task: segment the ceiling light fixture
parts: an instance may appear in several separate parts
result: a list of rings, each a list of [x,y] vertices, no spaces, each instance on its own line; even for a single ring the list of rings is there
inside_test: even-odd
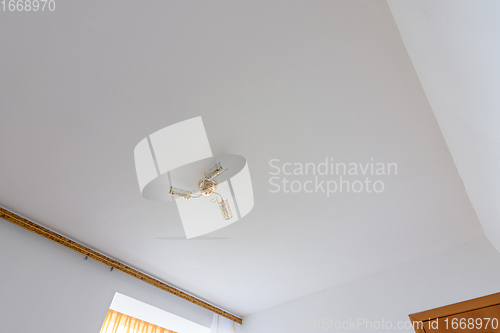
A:
[[[135,163],[140,190],[143,197],[149,200],[164,201],[172,201],[176,203],[187,239],[192,238],[226,227],[242,218],[252,210],[254,203],[252,184],[246,159],[240,155],[228,154],[213,156],[201,117],[197,117],[171,125],[151,134],[139,142],[134,150]],[[214,208],[214,203],[218,203],[219,209]],[[200,174],[205,176],[200,181]],[[184,135],[189,132],[189,136]]]
[[[217,189],[217,182],[213,179],[228,170],[222,167],[220,163],[218,163],[207,172],[203,174],[206,176],[198,182],[198,186],[200,190],[200,194],[193,196],[193,192],[191,191],[170,187],[169,195],[189,200],[193,198],[199,198],[202,196],[210,196],[214,194],[220,197],[221,201],[217,201],[217,197],[212,199],[213,203],[217,202],[221,211],[224,220],[229,220],[233,217],[228,200],[224,200],[221,194],[214,191]]]

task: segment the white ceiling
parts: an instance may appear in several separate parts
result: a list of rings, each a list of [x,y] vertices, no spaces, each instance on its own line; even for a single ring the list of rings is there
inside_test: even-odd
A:
[[[0,204],[240,315],[245,315],[378,270],[460,244],[483,233],[387,4],[383,1],[176,1],[115,1],[57,2],[56,12],[5,14],[0,23]],[[255,207],[242,221],[208,235],[214,239],[185,240],[177,209],[174,204],[148,201],[141,197],[134,169],[133,148],[144,136],[168,125],[202,115],[213,154],[234,153],[247,157],[254,185]],[[322,162],[327,157],[339,162],[397,162],[399,175],[384,178],[385,190],[382,194],[338,193],[328,198],[323,194],[271,193],[269,160],[277,158],[284,162]]]
[[[500,2],[495,0],[470,1],[466,0],[439,0],[398,1],[388,0],[389,4],[415,67],[461,176],[468,194],[489,240],[500,250],[500,104]]]

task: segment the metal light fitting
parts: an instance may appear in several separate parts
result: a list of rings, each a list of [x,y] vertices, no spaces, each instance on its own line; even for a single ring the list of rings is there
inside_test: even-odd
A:
[[[224,220],[228,220],[233,217],[228,200],[224,200],[221,194],[215,192],[218,186],[217,182],[214,179],[226,171],[228,171],[221,166],[221,163],[217,163],[216,165],[212,167],[209,171],[204,173],[205,177],[198,182],[199,194],[196,194],[192,191],[176,188],[171,186],[169,191],[169,195],[187,200],[199,198],[203,196],[208,196],[215,195],[219,197],[220,202],[217,197],[212,198],[212,202],[217,202],[221,211]]]

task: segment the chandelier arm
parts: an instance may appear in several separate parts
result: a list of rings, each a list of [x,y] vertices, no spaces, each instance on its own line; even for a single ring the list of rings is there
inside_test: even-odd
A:
[[[216,192],[212,192],[212,194],[218,195],[220,198],[222,203],[224,201],[223,197],[218,193]],[[219,202],[217,199],[217,197],[213,198],[210,200],[214,203],[216,202],[220,203]]]

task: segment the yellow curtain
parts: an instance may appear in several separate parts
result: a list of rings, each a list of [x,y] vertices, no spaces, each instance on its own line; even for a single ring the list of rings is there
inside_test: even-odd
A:
[[[109,309],[102,327],[100,333],[176,333],[176,332],[169,330],[135,318],[113,310]]]

